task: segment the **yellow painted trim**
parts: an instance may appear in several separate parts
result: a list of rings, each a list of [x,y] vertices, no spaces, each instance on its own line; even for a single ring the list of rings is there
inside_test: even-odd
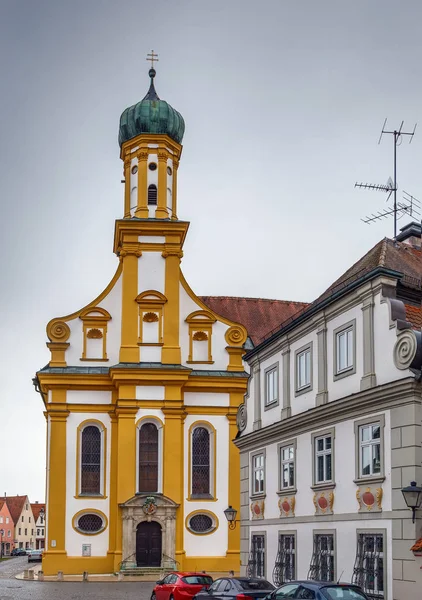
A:
[[[157,207],[155,211],[155,218],[168,218],[167,199],[167,162],[169,155],[168,151],[165,149],[158,149],[157,155],[158,157],[158,192]]]
[[[187,516],[185,520],[185,526],[187,531],[193,535],[196,535],[200,537],[210,535],[214,533],[218,530],[219,526],[219,520],[217,516],[213,512],[206,510],[202,510],[198,509],[190,513]],[[203,533],[195,532],[189,528],[189,521],[195,514],[204,514],[210,517],[214,522],[214,527],[212,530]]]
[[[138,290],[138,258],[136,250],[134,254],[130,253],[126,254],[123,259],[122,294],[121,343],[119,357],[120,362],[139,362],[139,353],[137,329],[138,329],[138,308],[137,303],[133,300],[136,298]],[[127,235],[124,241],[125,244],[138,244],[138,235]]]
[[[98,535],[104,532],[108,527],[108,520],[106,515],[102,511],[95,509],[88,508],[80,511],[73,516],[72,521],[72,527],[77,533],[81,535],[94,536]],[[96,532],[84,532],[78,529],[75,524],[79,518],[85,514],[95,514],[101,517],[103,521],[103,527],[100,531]]]
[[[164,306],[164,331],[161,363],[165,364],[181,364],[181,354],[179,334],[179,328],[180,316],[179,312],[180,299],[179,280],[181,252],[180,246],[173,248],[169,247],[161,254],[165,259],[165,295],[169,301]],[[169,240],[173,236],[166,236],[166,247]]]
[[[188,431],[188,501],[203,502],[201,501],[217,502],[217,493],[216,484],[217,486],[216,473],[217,469],[216,465],[217,451],[217,432],[214,426],[209,422],[202,419],[191,424]],[[193,430],[198,427],[205,427],[213,436],[212,440],[210,436],[210,442],[212,445],[210,455],[212,458],[212,471],[210,474],[210,482],[211,486],[210,493],[211,498],[202,498],[192,497],[192,492],[191,488],[192,484],[192,436]]]
[[[46,539],[47,545],[46,550],[51,549],[51,541],[55,539],[55,552],[65,552],[66,495],[66,461],[67,419],[69,412],[65,410],[56,410],[49,410],[48,434],[49,438],[48,444],[49,448],[47,455],[49,461],[47,468],[49,473],[47,495],[46,499],[47,511],[46,528],[47,534]],[[66,390],[59,389],[51,391],[53,399],[62,403],[66,401]]]
[[[154,415],[145,415],[137,420],[135,425],[137,429],[140,429],[142,421],[157,421],[163,429],[164,432],[164,422],[158,417]]]
[[[158,416],[152,415],[145,415],[136,421],[136,470],[137,468],[136,478],[137,488],[139,488],[139,433],[142,426],[143,422],[154,422],[158,425],[157,429],[161,428],[161,448],[159,445],[159,462],[158,466],[161,467],[161,472],[158,477],[158,485],[161,480],[161,492],[151,492],[151,494],[158,493],[162,493],[164,486],[164,455],[165,431],[164,422]],[[136,493],[147,493],[138,489]],[[156,487],[160,488],[160,484]],[[159,402],[163,401],[156,401]]]
[[[76,451],[76,487],[75,498],[95,498],[102,499],[106,498],[106,481],[107,467],[106,463],[107,449],[107,429],[103,422],[96,419],[87,419],[81,422],[77,428]],[[99,427],[101,433],[102,453],[101,451],[103,467],[103,486],[100,494],[96,495],[85,495],[80,493],[80,474],[81,466],[80,462],[81,458],[81,437],[83,429],[91,424]],[[91,411],[92,413],[92,406]]]
[[[135,216],[138,218],[148,218],[149,212],[147,201],[147,195],[148,173],[147,169],[148,151],[144,148],[137,153],[138,165],[137,192],[137,206],[135,212]]]
[[[137,136],[123,143],[121,149],[120,158],[124,160],[129,157],[134,158],[130,155],[134,152],[139,153],[140,150],[152,150],[155,155],[161,149],[165,150],[168,148],[173,153],[172,156],[176,156],[179,160],[183,149],[182,145],[175,141],[166,134],[150,134],[142,133]],[[148,144],[157,144],[158,147],[149,149]]]

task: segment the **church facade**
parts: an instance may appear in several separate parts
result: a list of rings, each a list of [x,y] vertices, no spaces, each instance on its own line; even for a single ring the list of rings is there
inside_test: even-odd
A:
[[[240,507],[240,474],[239,451],[231,441],[237,436],[236,413],[246,391],[248,377],[243,362],[247,332],[244,326],[216,313],[191,290],[180,269],[184,241],[190,224],[177,218],[177,176],[185,124],[180,114],[158,97],[154,87],[155,69],[150,69],[151,87],[143,100],[125,110],[121,116],[119,139],[124,170],[125,188],[123,217],[115,221],[114,251],[119,260],[117,271],[105,290],[88,305],[67,316],[52,319],[47,326],[51,362],[36,374],[35,384],[44,401],[47,424],[47,459],[46,534],[43,573],[107,573],[134,566],[223,571],[240,569],[240,528],[230,529],[223,511],[229,506]]]

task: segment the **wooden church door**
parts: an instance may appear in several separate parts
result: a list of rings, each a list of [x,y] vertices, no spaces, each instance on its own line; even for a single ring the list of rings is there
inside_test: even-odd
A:
[[[143,567],[148,566],[161,566],[162,544],[162,533],[161,526],[156,522],[143,522],[138,525],[136,535],[136,558],[137,566]]]

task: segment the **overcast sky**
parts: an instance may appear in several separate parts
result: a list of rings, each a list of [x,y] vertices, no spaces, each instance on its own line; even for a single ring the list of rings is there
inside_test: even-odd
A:
[[[184,115],[186,130],[179,172],[178,216],[191,222],[182,265],[186,278],[198,295],[230,295],[311,301],[381,238],[393,234],[392,220],[366,226],[359,218],[386,206],[384,193],[354,190],[355,180],[384,184],[392,173],[392,138],[388,136],[376,145],[385,116],[391,128],[398,127],[402,119],[410,130],[421,117],[422,9],[421,1],[359,0],[349,1],[225,0],[136,0],[0,0],[0,172],[1,228],[0,435],[0,494],[29,494],[31,501],[44,500],[45,462],[45,423],[41,399],[32,389],[31,378],[49,360],[44,326],[52,318],[78,310],[102,291],[115,271],[117,260],[112,251],[114,220],[123,216],[122,166],[117,139],[120,112],[143,97],[149,85],[145,55],[153,49],[158,55],[156,92]],[[399,151],[399,187],[421,198],[420,166],[422,142],[422,126],[411,145],[404,142]]]

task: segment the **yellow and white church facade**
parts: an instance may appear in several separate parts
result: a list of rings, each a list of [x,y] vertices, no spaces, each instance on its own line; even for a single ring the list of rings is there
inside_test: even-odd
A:
[[[44,401],[47,424],[46,549],[43,560],[44,573],[108,573],[132,566],[206,570],[211,572],[239,570],[240,527],[230,529],[223,511],[229,506],[240,507],[240,474],[239,453],[232,441],[237,434],[236,415],[245,393],[248,379],[242,358],[248,333],[243,326],[216,314],[193,293],[179,268],[189,223],[177,217],[177,179],[184,125],[181,115],[157,96],[154,85],[155,69],[150,69],[151,87],[143,100],[125,110],[121,116],[119,141],[124,168],[124,216],[115,222],[114,251],[119,261],[117,271],[106,289],[88,305],[67,316],[52,319],[47,326],[51,361],[36,374],[35,383]]]

